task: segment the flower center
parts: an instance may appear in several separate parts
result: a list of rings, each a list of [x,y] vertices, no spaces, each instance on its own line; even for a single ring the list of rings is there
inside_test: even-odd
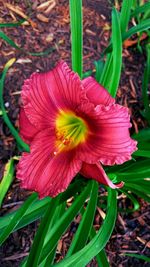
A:
[[[55,156],[56,154],[63,150],[69,150],[74,148],[80,144],[81,143],[85,142],[87,135],[88,131],[88,127],[85,121],[80,117],[76,116],[73,112],[67,111],[61,111],[58,115],[56,119],[56,147],[57,151],[54,152]]]

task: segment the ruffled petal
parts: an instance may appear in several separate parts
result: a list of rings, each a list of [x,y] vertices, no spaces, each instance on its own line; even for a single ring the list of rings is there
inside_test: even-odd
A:
[[[89,137],[84,144],[81,144],[78,149],[78,154],[80,159],[88,163],[93,164],[99,161],[105,165],[121,164],[126,161],[131,159],[131,155],[136,149],[137,142],[130,138],[129,129],[131,127],[129,114],[128,113],[128,109],[117,104],[113,104],[115,105],[105,107],[100,105],[96,107],[95,113],[91,114],[91,117],[87,119],[90,126],[90,130]]]
[[[115,103],[115,99],[111,97],[111,96],[105,88],[101,85],[92,77],[89,77],[82,80],[82,83],[86,91],[87,96],[90,101],[91,102],[96,106],[101,104],[106,106],[111,105]]]
[[[41,199],[42,197],[49,196],[54,197],[58,194],[66,189],[74,177],[79,171],[81,168],[82,162],[74,157],[76,156],[73,151],[63,152],[59,153],[55,156],[55,137],[53,133],[45,130],[37,134],[33,141],[31,145],[31,153],[23,153],[22,158],[21,158],[17,167],[17,178],[21,180],[21,187],[38,192]]]
[[[113,183],[108,177],[105,172],[100,163],[92,164],[83,163],[80,172],[83,176],[87,178],[96,180],[97,181],[102,184],[106,185],[113,189],[118,188],[119,188],[123,187],[124,183],[122,182],[121,182],[117,184],[113,184]]]
[[[22,92],[22,99],[25,112],[27,116],[31,123],[35,125],[38,129],[42,129],[46,127],[53,127],[55,122],[56,114],[61,110],[69,110],[74,111],[83,103],[87,102],[86,94],[78,75],[71,71],[65,62],[60,62],[53,70],[46,73],[35,73],[31,75],[30,79],[26,80],[23,87]]]
[[[30,144],[33,139],[35,136],[37,132],[37,128],[35,128],[35,126],[31,124],[26,115],[23,108],[20,109],[19,120],[19,133],[21,137],[26,143]]]

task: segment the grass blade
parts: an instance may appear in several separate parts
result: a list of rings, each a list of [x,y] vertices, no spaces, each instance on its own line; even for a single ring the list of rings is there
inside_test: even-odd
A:
[[[28,145],[22,140],[17,131],[14,127],[9,119],[9,118],[5,109],[4,103],[3,100],[3,95],[4,83],[6,75],[8,70],[15,61],[15,58],[13,58],[9,60],[4,67],[0,81],[0,107],[2,111],[2,116],[4,120],[4,121],[10,130],[11,134],[13,135],[17,142],[24,150],[25,151],[29,152],[29,150],[30,150]]]
[[[104,249],[103,249],[96,255],[96,259],[99,267],[110,267],[109,263],[107,259],[106,253]],[[96,232],[94,228],[92,228],[91,231],[90,235],[90,239],[94,238],[94,237],[96,234]]]
[[[71,37],[72,55],[72,67],[73,71],[77,72],[82,79],[82,57],[83,51],[82,53],[83,45],[83,40],[82,17],[82,0],[78,0],[74,1],[75,0],[69,0],[70,6],[70,15],[71,33]]]
[[[96,81],[100,83],[100,79],[103,71],[104,66],[104,62],[100,60],[94,62],[96,70],[95,79],[98,80]]]
[[[37,267],[38,265],[39,259],[42,252],[42,249],[44,244],[45,238],[47,234],[48,230],[52,223],[52,219],[54,214],[55,209],[59,203],[60,194],[57,198],[51,199],[51,201],[45,215],[44,216],[39,227],[33,242],[28,259],[25,265],[27,267]]]
[[[89,261],[101,251],[105,246],[109,239],[114,227],[116,219],[117,211],[117,204],[116,191],[111,189],[107,189],[109,190],[108,201],[108,211],[105,219],[102,226],[94,238],[82,249],[78,252],[71,256],[65,259],[61,262],[52,266],[57,267],[70,267],[75,266],[82,267],[87,265]]]
[[[35,193],[33,193],[24,203],[21,207],[17,212],[13,218],[5,229],[0,236],[0,245],[4,242],[11,233],[16,226],[20,221],[23,216],[26,212],[27,210],[30,206],[35,200],[37,198],[37,194]]]
[[[67,257],[78,251],[82,248],[83,248],[86,243],[88,239],[89,234],[93,223],[95,212],[97,202],[98,190],[98,183],[94,181],[92,181],[92,188],[90,198],[88,204],[84,213],[81,221],[78,228],[73,240],[67,254]]]
[[[138,15],[142,13],[145,13],[149,8],[150,10],[150,2],[146,2],[148,3],[143,4],[145,5],[139,6],[131,13],[131,18],[136,17]]]
[[[120,16],[120,20],[121,30],[122,33],[125,32],[128,26],[128,25],[130,18],[130,14],[133,1],[134,0],[124,0],[122,4],[121,12]]]
[[[43,247],[41,257],[39,263],[40,264],[48,257],[55,247],[62,234],[63,234],[73,219],[79,211],[83,205],[91,190],[91,186],[92,182],[90,179],[87,184],[87,185],[82,192],[76,199],[73,203],[63,215],[50,231],[49,235],[47,235],[47,241]],[[25,266],[24,264],[21,266]]]
[[[122,37],[123,41],[124,41],[129,38],[133,35],[139,32],[142,32],[148,30],[150,27],[150,19],[146,19],[148,20],[144,20],[139,24],[138,24],[135,26],[131,28],[125,33],[124,33]]]
[[[13,180],[14,174],[14,160],[12,157],[7,164],[6,163],[4,175],[0,184],[0,207],[1,207],[3,200]]]
[[[122,63],[122,41],[120,23],[118,13],[116,9],[113,9],[112,14],[112,35],[113,53],[113,72],[112,74],[110,86],[108,90],[112,97],[115,97],[118,87],[120,79]]]
[[[0,28],[2,28],[7,27],[5,28],[12,27],[17,27],[23,24],[26,20],[27,19],[23,19],[17,22],[5,23],[0,23]]]
[[[46,198],[39,200],[39,199],[32,204],[31,204],[29,208],[22,218],[19,223],[13,230],[14,231],[19,229],[41,218],[49,205],[50,199],[51,198],[47,197]],[[83,181],[76,178],[76,179],[69,187],[66,191],[61,194],[61,198],[60,202],[62,203],[66,201],[66,200],[80,192],[84,190],[85,185]],[[12,220],[15,215],[18,211],[17,209],[16,211],[15,211],[0,218],[0,231],[3,231],[8,225],[10,220]]]
[[[133,35],[147,30],[150,28],[150,19],[145,19],[147,20],[144,20],[140,23],[135,26],[134,26],[128,30],[129,31],[123,33],[122,36],[122,42],[123,42],[129,38]],[[112,51],[112,43],[110,43],[110,44],[104,51],[102,55],[109,53]]]
[[[1,38],[12,47],[16,49],[20,50],[28,55],[37,56],[45,56],[49,54],[55,50],[55,48],[53,47],[48,49],[44,51],[38,52],[29,52],[24,49],[20,47],[11,39],[7,36],[4,32],[0,31],[0,38]]]
[[[144,256],[146,255],[142,255],[131,253],[126,253],[124,254],[125,256],[134,257],[138,259],[142,260],[146,262],[150,262],[150,257]]]
[[[109,85],[111,78],[113,67],[113,57],[112,52],[108,54],[106,60],[102,73],[100,77],[100,81],[99,79],[100,84],[102,84],[107,90],[109,87]]]

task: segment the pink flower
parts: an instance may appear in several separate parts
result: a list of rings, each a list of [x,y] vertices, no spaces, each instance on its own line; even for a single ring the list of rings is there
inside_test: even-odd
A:
[[[107,176],[101,164],[108,165],[121,164],[130,159],[132,152],[136,150],[136,142],[130,138],[129,132],[130,120],[127,108],[118,105],[108,92],[91,77],[89,77],[81,81],[77,75],[69,69],[66,63],[60,62],[53,70],[43,74],[35,73],[29,79],[25,81],[22,91],[22,98],[23,106],[20,112],[20,133],[22,137],[30,146],[30,153],[23,153],[17,168],[17,178],[21,180],[21,186],[38,192],[41,198],[48,195],[54,197],[65,190],[79,171],[85,177],[94,179],[103,184],[115,188],[123,187],[123,183],[115,185]]]

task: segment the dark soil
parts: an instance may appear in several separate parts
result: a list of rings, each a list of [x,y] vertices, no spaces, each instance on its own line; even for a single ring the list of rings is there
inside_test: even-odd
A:
[[[0,23],[20,20],[23,17],[12,10],[8,3],[14,6],[18,5],[15,9],[21,8],[22,12],[30,17],[26,25],[15,28],[6,28],[2,29],[12,40],[24,49],[24,51],[13,48],[0,39],[0,71],[2,71],[4,65],[11,57],[16,57],[17,61],[10,70],[7,75],[5,86],[4,97],[6,107],[11,120],[17,128],[18,126],[18,117],[20,102],[20,93],[22,85],[25,79],[29,77],[32,72],[39,71],[43,72],[52,68],[60,59],[64,59],[70,66],[71,58],[70,50],[71,48],[70,41],[69,14],[68,1],[64,0],[60,1],[56,1],[55,7],[47,14],[42,10],[38,10],[38,6],[45,1],[39,0],[33,1],[29,0],[23,1],[7,1],[0,1]],[[110,241],[107,246],[106,250],[111,266],[123,267],[134,266],[150,266],[149,264],[137,259],[130,258],[122,254],[129,252],[142,254],[150,256],[149,232],[150,228],[150,206],[146,203],[140,200],[141,207],[140,211],[131,214],[125,213],[119,213],[117,223],[115,229]],[[93,1],[85,0],[83,9],[84,15],[84,71],[94,69],[94,60],[98,60],[102,51],[108,44],[108,39],[110,35],[110,26],[111,10],[110,1],[100,0]],[[142,108],[141,95],[141,84],[145,60],[144,55],[139,52],[136,46],[124,49],[123,59],[124,63],[121,80],[117,96],[117,102],[130,108],[132,127],[131,131],[136,132],[145,126],[145,122],[142,117],[139,110]],[[12,234],[5,243],[0,250],[0,266],[6,267],[9,266],[19,266],[19,262],[28,254],[38,223],[36,222]],[[2,177],[5,164],[12,155],[18,155],[18,149],[15,142],[8,129],[0,116],[0,178]],[[15,180],[6,197],[0,214],[5,214],[17,208],[30,193],[19,188],[19,182]],[[70,228],[59,243],[57,259],[61,259],[64,255],[74,231],[78,224],[78,217],[72,224]],[[28,55],[25,51],[36,52],[44,51],[50,48],[54,51],[44,57],[39,57]],[[119,205],[123,207],[130,208],[131,204],[121,196],[119,200]],[[95,221],[96,229],[101,223],[101,214],[98,209]],[[97,266],[94,260],[87,266]]]

